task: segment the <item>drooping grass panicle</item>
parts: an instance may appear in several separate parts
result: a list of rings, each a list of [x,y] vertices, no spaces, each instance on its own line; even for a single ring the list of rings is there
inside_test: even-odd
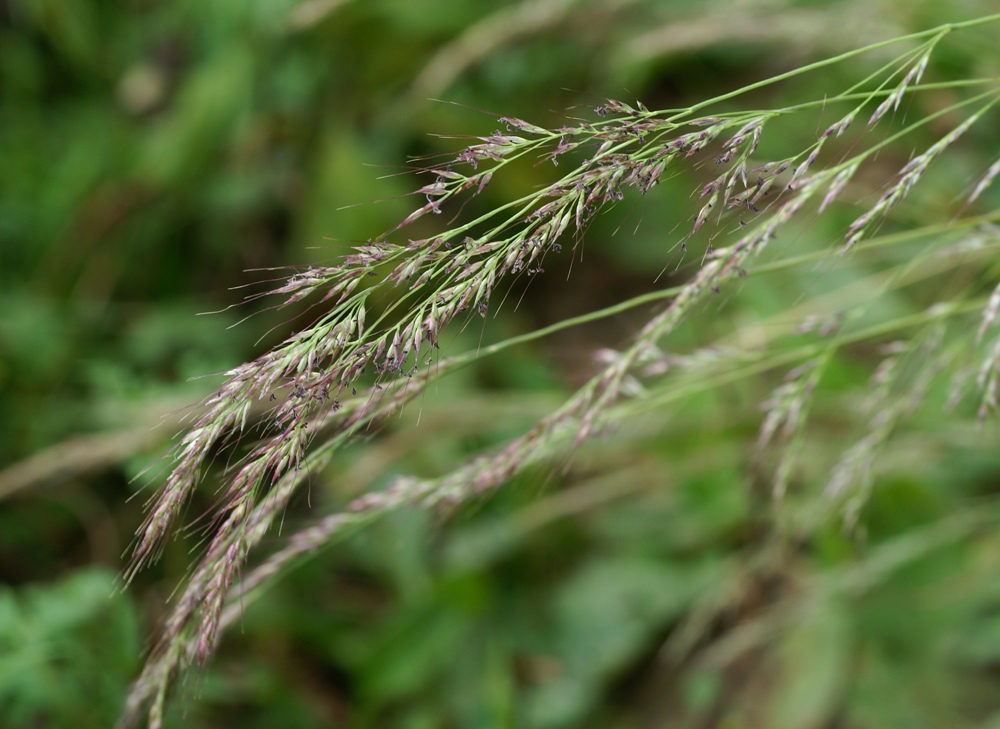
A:
[[[542,141],[556,141],[556,150],[567,146],[563,138],[572,131],[597,148],[595,154],[552,186],[435,237],[396,244],[381,238],[359,247],[339,265],[297,273],[272,291],[289,305],[315,294],[335,304],[331,312],[269,353],[228,373],[230,378],[208,402],[208,408],[179,446],[174,469],[151,509],[135,550],[134,567],[156,560],[161,543],[194,486],[216,443],[233,429],[244,427],[251,400],[278,400],[268,420],[275,433],[244,460],[232,479],[230,510],[236,515],[269,483],[300,462],[309,441],[303,427],[316,414],[339,405],[340,396],[356,384],[369,368],[376,374],[397,376],[420,365],[428,349],[436,349],[440,332],[467,310],[486,314],[494,289],[508,276],[540,274],[546,254],[561,250],[560,240],[569,229],[579,236],[599,207],[620,200],[626,187],[650,190],[671,160],[700,152],[732,122],[718,121],[703,131],[682,133],[665,142],[655,143],[676,129],[641,112],[640,118],[540,135]],[[435,182],[419,191],[430,199],[389,232],[395,232],[465,192],[479,190],[486,179],[510,161],[538,147],[538,139],[496,134],[458,154],[453,164],[493,163],[491,170],[468,177],[451,169],[433,170]],[[376,321],[366,324],[367,300],[385,288],[400,292]],[[760,128],[748,125],[730,141],[733,150],[745,136]],[[506,118],[504,123],[537,132],[537,127]],[[394,323],[389,318],[398,310],[406,313]],[[638,146],[639,150],[627,155],[622,150]],[[474,237],[466,233],[486,228]]]
[[[815,358],[807,361],[789,371],[785,376],[783,384],[776,388],[771,398],[761,405],[765,415],[758,437],[756,448],[760,452],[778,436],[784,443],[781,460],[775,471],[772,486],[774,498],[780,502],[787,491],[798,450],[792,447],[791,441],[804,430],[813,393],[822,375],[821,359]]]
[[[976,343],[985,350],[976,375],[976,384],[981,394],[981,399],[978,411],[978,421],[981,427],[989,413],[997,413],[1000,406],[1000,332],[996,332],[996,324],[997,314],[1000,309],[1000,284],[998,284],[991,294],[982,315],[981,322],[976,335]],[[987,338],[987,334],[992,332],[992,337]]]
[[[422,169],[431,179],[415,191],[421,203],[390,230],[355,247],[335,264],[296,271],[267,292],[283,306],[321,303],[328,311],[270,351],[232,370],[174,450],[171,471],[153,499],[137,537],[125,581],[156,559],[216,454],[227,445],[238,451],[226,471],[216,510],[205,518],[204,550],[177,598],[148,664],[133,690],[123,726],[133,726],[148,703],[151,727],[160,726],[168,686],[191,665],[206,662],[239,609],[231,592],[254,589],[296,559],[328,543],[342,533],[404,506],[428,509],[460,503],[498,487],[530,465],[564,456],[613,421],[672,396],[657,388],[684,354],[670,351],[669,337],[731,284],[741,279],[790,221],[831,210],[875,153],[942,115],[972,108],[963,120],[907,163],[879,199],[849,226],[842,249],[857,252],[870,243],[876,225],[896,209],[934,162],[1000,99],[995,89],[921,117],[883,138],[841,147],[865,106],[878,105],[865,130],[899,107],[903,96],[915,96],[935,45],[958,24],[908,37],[923,42],[842,95],[817,99],[795,107],[731,112],[720,105],[789,74],[686,108],[658,112],[612,99],[595,109],[597,118],[550,130],[514,117],[499,117],[500,129],[479,138],[444,163]],[[386,489],[360,495],[338,512],[299,532],[254,570],[247,562],[307,476],[318,471],[334,451],[395,414],[437,378],[472,359],[441,353],[444,331],[495,311],[515,280],[540,277],[550,256],[572,255],[596,217],[634,191],[645,196],[666,176],[706,177],[705,168],[719,171],[693,184],[700,202],[682,239],[664,241],[664,250],[685,249],[711,230],[700,265],[683,284],[660,295],[664,301],[621,351],[604,350],[598,371],[558,407],[494,453],[479,456],[436,478],[397,478]],[[941,337],[936,321],[927,336],[912,340],[887,360],[872,386],[873,407],[866,435],[847,451],[826,486],[831,500],[870,489],[877,453],[923,395],[937,370],[925,363],[936,355]],[[768,403],[757,447],[798,438],[826,363],[841,344],[840,319],[820,336],[837,336],[755,364],[746,371],[789,370]],[[552,171],[553,182],[467,220],[461,217],[463,201],[484,193],[512,164],[543,164]],[[777,122],[839,105],[835,123],[824,120],[814,142],[779,159],[758,159]],[[990,342],[978,376],[985,409],[996,409],[1000,354],[1000,336]],[[795,458],[783,459],[774,493],[783,495]],[[977,338],[988,341],[997,307],[991,299]],[[995,162],[975,186],[968,202],[976,200],[997,174]],[[857,56],[860,51],[799,69],[800,74]],[[240,439],[258,439],[240,452]],[[738,231],[719,246],[717,236]]]
[[[847,528],[852,528],[857,522],[861,510],[868,500],[874,484],[877,458],[886,447],[892,434],[922,402],[935,378],[942,368],[940,350],[946,330],[939,318],[933,317],[922,333],[913,339],[891,343],[884,348],[886,355],[871,378],[871,393],[863,405],[870,422],[866,434],[845,451],[832,473],[825,490],[827,498],[846,501],[844,520]]]

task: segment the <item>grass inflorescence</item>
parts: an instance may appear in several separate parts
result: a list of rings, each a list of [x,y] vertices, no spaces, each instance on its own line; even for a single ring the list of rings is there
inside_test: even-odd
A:
[[[928,63],[938,44],[960,25],[907,36],[905,51],[850,88],[789,107],[733,111],[740,94],[887,47],[889,42],[827,60],[688,108],[658,111],[612,99],[595,108],[593,118],[550,130],[510,116],[497,119],[500,127],[443,162],[420,170],[429,180],[413,194],[421,202],[406,218],[333,264],[296,271],[266,293],[281,307],[307,301],[326,308],[321,317],[266,353],[232,370],[176,446],[166,480],[151,500],[123,580],[156,561],[221,446],[254,435],[255,442],[227,469],[215,512],[208,517],[204,549],[176,599],[127,709],[122,725],[133,725],[148,708],[151,726],[160,726],[169,685],[190,666],[210,659],[224,630],[240,613],[233,586],[244,596],[299,558],[403,505],[429,509],[457,504],[502,485],[529,466],[564,456],[604,428],[697,391],[770,370],[787,373],[764,405],[756,448],[764,461],[771,448],[780,452],[772,473],[773,500],[780,505],[797,474],[813,399],[837,351],[862,342],[878,342],[880,364],[873,372],[864,431],[833,466],[822,492],[854,521],[874,481],[880,451],[944,372],[954,375],[955,401],[975,392],[980,420],[998,408],[1000,287],[985,297],[959,292],[918,316],[872,323],[865,301],[844,310],[810,312],[783,333],[807,342],[784,349],[767,342],[752,351],[707,349],[686,357],[669,353],[664,341],[698,311],[744,277],[763,276],[789,266],[900,245],[934,233],[935,243],[880,282],[888,289],[940,270],[941,260],[1000,246],[999,210],[965,218],[1000,171],[1000,162],[990,159],[938,233],[926,227],[879,235],[886,223],[938,161],[978,123],[993,118],[1000,95],[998,79],[924,83]],[[543,280],[552,256],[574,256],[595,217],[630,195],[649,196],[667,176],[713,172],[691,192],[699,201],[686,230],[669,243],[670,254],[679,258],[698,245],[698,266],[685,282],[622,305],[661,301],[660,306],[622,350],[600,352],[600,369],[559,407],[500,449],[435,478],[398,477],[387,489],[359,495],[343,509],[287,538],[287,544],[245,575],[248,559],[307,477],[321,468],[333,451],[397,413],[437,379],[480,356],[551,331],[552,327],[468,354],[443,352],[444,331],[496,311],[517,279]],[[811,222],[835,209],[879,152],[943,126],[945,130],[911,157],[849,223],[830,250],[760,262],[761,255],[792,221]],[[466,221],[455,212],[518,161],[550,165],[554,182]],[[772,129],[781,120],[808,128],[829,115],[809,145],[777,159],[760,158]],[[961,91],[950,104],[900,122],[898,115],[922,92],[951,86]],[[979,315],[972,337],[955,336],[950,324]],[[441,221],[439,233],[408,239],[411,229],[428,230],[428,217]],[[565,322],[556,328],[611,315],[617,307]]]

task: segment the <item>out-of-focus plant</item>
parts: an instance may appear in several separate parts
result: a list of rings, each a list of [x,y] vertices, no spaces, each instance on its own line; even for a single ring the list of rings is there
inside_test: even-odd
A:
[[[80,571],[54,585],[36,586],[20,591],[0,586],[0,712],[6,725],[16,727],[25,726],[112,723],[120,709],[130,675],[138,665],[135,654],[142,646],[139,620],[134,606],[123,595],[108,599],[107,584],[112,575],[108,570],[95,569]]]
[[[580,447],[619,427],[627,443],[633,422],[657,418],[686,402],[781,372],[754,436],[753,467],[771,502],[755,563],[685,599],[689,614],[668,645],[680,660],[711,637],[711,628],[736,605],[749,603],[746,574],[773,575],[776,564],[794,560],[794,544],[821,538],[834,520],[861,535],[876,485],[911,437],[940,440],[967,422],[982,427],[998,406],[1000,290],[992,279],[1000,232],[992,182],[1000,170],[997,154],[978,162],[964,191],[934,176],[944,160],[997,118],[1000,78],[926,78],[929,62],[953,38],[1000,22],[993,16],[896,38],[801,68],[686,108],[655,110],[615,100],[599,105],[594,119],[551,129],[511,116],[498,118],[499,128],[452,156],[424,166],[419,206],[388,232],[373,238],[336,263],[299,269],[267,291],[277,307],[311,305],[317,319],[263,355],[232,370],[181,439],[135,543],[125,582],[157,559],[212,461],[225,451],[231,458],[215,510],[203,518],[204,548],[131,695],[123,724],[132,725],[148,710],[152,727],[162,723],[169,687],[186,670],[211,658],[221,635],[269,579],[332,541],[401,509],[447,510],[493,490],[533,467],[562,465]],[[570,327],[652,303],[654,311],[624,349],[598,353],[599,370],[564,402],[503,446],[434,478],[400,477],[293,535],[252,569],[245,569],[298,490],[338,449],[382,425],[416,398],[433,398],[429,385],[477,359]],[[661,181],[703,177],[692,194],[700,199],[687,230],[665,234],[661,290],[462,354],[445,351],[453,334],[492,314],[526,281],[544,287],[546,266],[581,254],[588,228],[603,211],[623,205],[687,205],[657,194]],[[874,550],[857,565],[803,586],[785,577],[774,593],[808,592],[793,610],[762,609],[711,651],[723,663],[760,648],[766,636],[785,629],[791,653],[817,640],[834,662],[812,685],[788,681],[807,706],[782,705],[783,726],[818,725],[845,687],[851,655],[825,650],[848,631],[837,602],[855,594],[875,595],[894,572],[929,549],[957,543],[997,520],[993,503],[932,525],[924,532]],[[741,101],[767,86],[859,62],[863,53],[882,59],[874,70],[845,89],[829,90],[782,106],[743,109]],[[465,203],[524,165],[552,166],[553,182],[474,216],[462,216]],[[729,302],[790,280],[810,283],[799,290],[779,291],[753,326],[722,327],[717,313]],[[861,351],[871,374],[863,387],[844,384]],[[657,594],[640,597],[665,616],[670,598]],[[870,179],[897,155],[904,155],[888,179]],[[826,247],[805,233],[829,229]],[[902,290],[920,305],[907,308],[896,297]],[[794,632],[814,620],[823,630]]]

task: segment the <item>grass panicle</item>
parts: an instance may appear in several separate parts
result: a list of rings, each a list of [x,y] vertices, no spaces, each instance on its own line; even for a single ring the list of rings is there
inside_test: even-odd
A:
[[[562,460],[583,442],[613,425],[691,393],[764,372],[786,372],[764,405],[756,451],[778,451],[771,486],[778,505],[800,480],[808,421],[833,356],[844,347],[899,337],[872,377],[865,430],[831,468],[824,492],[854,523],[876,478],[879,455],[946,369],[953,336],[948,324],[982,314],[975,338],[981,360],[974,376],[982,417],[997,410],[1000,342],[995,325],[1000,287],[984,301],[977,291],[955,292],[954,302],[884,324],[871,322],[868,300],[848,309],[797,312],[794,322],[752,351],[721,342],[690,355],[672,351],[667,339],[696,314],[721,303],[720,293],[738,293],[738,281],[808,262],[833,265],[834,252],[858,254],[918,241],[928,230],[879,235],[939,158],[990,114],[1000,97],[997,79],[980,80],[977,94],[958,94],[948,107],[914,115],[915,99],[930,86],[921,85],[937,44],[966,22],[905,37],[908,50],[848,90],[779,109],[732,110],[741,94],[889,47],[890,41],[823,61],[688,108],[657,111],[611,99],[595,109],[595,118],[550,130],[517,118],[499,117],[496,131],[476,139],[446,162],[421,169],[428,181],[413,193],[419,204],[400,222],[331,265],[298,270],[250,299],[269,296],[279,307],[310,304],[325,313],[276,347],[229,372],[172,453],[171,470],[149,504],[123,579],[127,583],[158,558],[219,451],[252,441],[225,471],[216,510],[203,518],[204,548],[175,600],[121,722],[133,727],[147,711],[150,727],[160,727],[170,686],[191,667],[210,660],[223,630],[237,620],[243,601],[296,561],[395,509],[451,507],[499,487],[531,465]],[[675,266],[697,245],[697,267],[683,283],[652,295],[663,302],[621,351],[600,351],[597,372],[558,407],[495,453],[484,454],[437,478],[399,477],[383,490],[366,493],[297,533],[254,567],[248,563],[309,474],[318,473],[334,451],[397,414],[435,380],[494,350],[457,354],[442,351],[445,331],[497,311],[517,279],[542,280],[550,257],[575,255],[595,217],[631,195],[653,195],[658,182],[677,176],[694,180],[695,210],[686,233],[665,243],[664,269]],[[782,259],[763,261],[760,257],[787,228],[810,223],[866,196],[858,177],[882,150],[960,118],[903,166],[848,225],[839,244],[794,260],[794,243],[783,242]],[[886,290],[931,275],[955,259],[997,249],[998,239],[943,259],[932,254],[970,231],[982,231],[1000,217],[994,210],[970,222],[952,219],[927,254],[915,257],[873,290]],[[479,195],[512,165],[525,162],[551,166],[554,182],[466,221],[459,213],[468,197]],[[806,147],[779,159],[760,159],[784,123],[821,130]],[[996,161],[975,182],[963,205],[979,202],[1000,168]],[[597,320],[619,310],[613,307],[564,324]],[[499,344],[501,348],[550,333],[542,330]]]

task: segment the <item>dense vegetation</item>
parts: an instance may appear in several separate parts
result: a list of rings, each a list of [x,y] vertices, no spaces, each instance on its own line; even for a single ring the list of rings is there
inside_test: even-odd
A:
[[[996,418],[1000,364],[996,251],[1000,248],[999,20],[941,4],[576,2],[390,1],[135,3],[113,7],[86,1],[0,3],[0,298],[0,454],[0,714],[4,726],[109,726],[121,717],[169,726],[408,727],[981,726],[1000,722],[995,675],[1000,658]]]

